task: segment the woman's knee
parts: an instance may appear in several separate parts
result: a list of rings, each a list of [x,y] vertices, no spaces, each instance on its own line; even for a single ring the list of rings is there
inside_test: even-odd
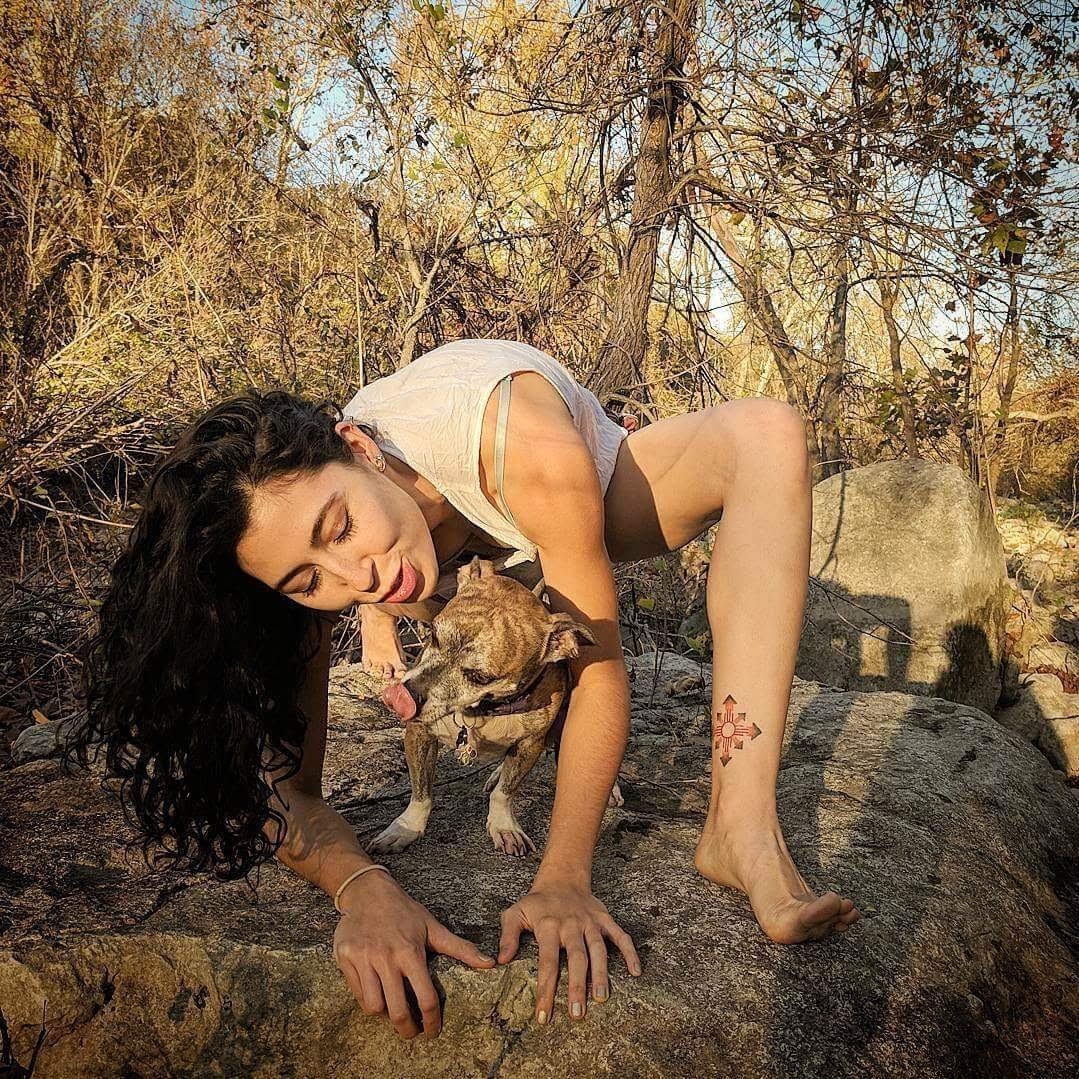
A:
[[[810,483],[810,466],[806,423],[799,410],[785,402],[770,398],[754,397],[725,403],[733,407],[723,421],[725,428],[724,435],[732,448],[730,455],[735,463],[735,472],[748,473],[762,469],[774,473],[779,472],[806,483]]]

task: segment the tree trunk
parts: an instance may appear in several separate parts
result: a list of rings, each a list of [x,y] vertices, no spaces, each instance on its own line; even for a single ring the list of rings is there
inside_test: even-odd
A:
[[[825,327],[823,344],[826,364],[825,374],[820,387],[819,434],[821,452],[820,478],[825,478],[843,470],[848,465],[841,437],[841,395],[844,379],[846,340],[846,317],[848,302],[850,261],[845,237],[840,243],[833,300]]]
[[[899,403],[904,438],[908,457],[912,459],[918,459],[916,421],[911,397],[904,383],[901,350],[901,342],[894,311],[898,293],[898,285],[892,289],[883,278],[878,277],[878,285],[881,297],[882,313],[888,334],[893,388]]]
[[[1007,368],[998,382],[999,411],[994,430],[988,465],[988,483],[990,491],[995,494],[1000,472],[1000,457],[1010,419],[1011,407],[1017,380],[1021,348],[1018,312],[1018,296],[1015,271],[1009,273],[1009,303],[1005,326],[1010,332],[1010,346]]]
[[[698,0],[673,0],[668,7],[656,7],[657,28],[651,38],[660,66],[650,85],[640,129],[640,144],[634,167],[634,190],[628,243],[605,341],[598,355],[595,372],[590,381],[593,392],[602,399],[607,393],[639,377],[648,345],[647,320],[655,271],[660,231],[671,204],[673,186],[670,163],[670,134],[677,126],[685,95],[678,81],[684,77],[684,65],[695,38]]]
[[[783,384],[788,403],[800,410],[806,423],[807,443],[813,475],[817,476],[821,454],[811,420],[812,412],[803,368],[799,366],[797,349],[791,341],[762,277],[759,262],[747,258],[730,227],[721,215],[721,208],[714,203],[709,206],[709,226],[733,268],[735,281],[752,319],[765,337]],[[764,374],[758,393],[764,389]]]

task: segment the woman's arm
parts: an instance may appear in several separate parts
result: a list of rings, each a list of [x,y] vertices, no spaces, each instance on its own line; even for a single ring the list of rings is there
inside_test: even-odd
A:
[[[594,461],[553,386],[532,381],[515,402],[509,425],[529,453],[507,453],[504,497],[522,532],[537,545],[552,607],[569,613],[593,630],[598,645],[570,662],[572,691],[562,736],[555,799],[547,847],[530,893],[504,913],[499,961],[506,962],[516,953],[523,928],[535,934],[541,957],[536,1016],[541,1023],[550,1016],[556,989],[561,948],[566,950],[570,1015],[584,1015],[589,966],[594,999],[604,1000],[608,992],[606,937],[620,948],[633,975],[641,972],[632,941],[591,893],[592,857],[600,823],[626,744],[629,721],[629,687],[618,628],[616,588],[604,541],[603,500]]]
[[[420,904],[415,902],[386,874],[378,871],[364,874],[347,886],[340,900],[343,916],[334,935],[334,956],[354,995],[368,1014],[387,1014],[402,1037],[411,1037],[420,1032],[406,1001],[403,979],[408,978],[419,1004],[427,1037],[435,1037],[442,1026],[438,998],[427,967],[426,949],[453,956],[473,967],[491,967],[495,962],[479,952],[475,945],[450,932]],[[319,650],[307,666],[298,699],[308,721],[299,772],[279,783],[271,804],[287,821],[286,835],[276,854],[279,861],[331,896],[350,874],[373,861],[363,851],[350,825],[324,801],[322,786],[327,724],[329,667],[332,621],[319,619]],[[271,819],[264,832],[276,841],[277,826]],[[281,773],[267,771],[267,780],[272,782]]]

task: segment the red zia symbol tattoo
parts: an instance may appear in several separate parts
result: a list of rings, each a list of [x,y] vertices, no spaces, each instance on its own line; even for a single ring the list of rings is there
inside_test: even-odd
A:
[[[729,693],[723,702],[724,710],[722,714],[716,713],[713,724],[715,749],[722,748],[721,761],[724,768],[731,759],[731,748],[743,749],[743,740],[747,735],[751,741],[762,733],[755,723],[746,726],[745,721],[746,716],[745,712],[734,713],[735,698]]]

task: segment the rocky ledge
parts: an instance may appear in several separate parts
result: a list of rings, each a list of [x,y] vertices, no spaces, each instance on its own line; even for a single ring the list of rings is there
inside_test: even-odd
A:
[[[535,948],[504,968],[477,973],[440,958],[433,965],[445,999],[445,1033],[435,1041],[401,1042],[386,1022],[358,1009],[330,954],[335,917],[329,898],[275,863],[264,868],[257,888],[152,872],[120,848],[126,832],[117,803],[88,775],[64,776],[52,760],[36,761],[0,773],[0,1003],[13,1033],[16,1058],[26,1063],[46,1004],[48,1038],[38,1063],[38,1076],[462,1077],[467,1076],[955,1076],[1059,1076],[1079,1073],[1079,871],[1079,799],[1031,744],[973,707],[907,694],[845,692],[796,681],[779,790],[780,812],[792,852],[811,884],[842,886],[866,914],[851,932],[818,944],[781,948],[762,936],[742,895],[696,876],[691,859],[708,794],[708,705],[683,659],[652,655],[634,661],[634,732],[625,767],[625,807],[607,811],[596,859],[595,890],[637,942],[646,972],[634,980],[613,960],[613,997],[579,1022],[567,1019],[563,1000],[551,1026],[534,1025]],[[484,832],[483,773],[463,769],[450,757],[441,764],[435,814],[426,839],[388,862],[402,883],[449,925],[491,951],[497,943],[499,911],[526,891],[534,865],[494,853]],[[408,800],[400,733],[356,667],[335,670],[326,793],[366,837],[384,826]],[[546,759],[529,781],[521,819],[542,839],[552,797],[553,767]]]

